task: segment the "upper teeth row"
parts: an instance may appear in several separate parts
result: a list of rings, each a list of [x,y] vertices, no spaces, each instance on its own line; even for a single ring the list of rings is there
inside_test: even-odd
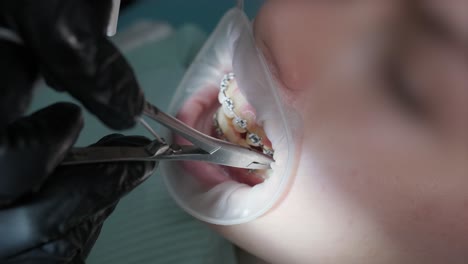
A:
[[[231,81],[235,79],[235,74],[231,72],[232,73],[225,74],[220,84],[220,91],[218,97],[219,102],[222,104],[223,111],[226,116],[233,119],[232,122],[236,130],[240,133],[247,133],[246,139],[250,145],[258,147],[263,147],[262,137],[258,135],[247,130],[248,125],[248,121],[242,118],[234,111],[235,107],[235,102],[227,95],[227,91],[230,87]],[[264,153],[269,155],[273,155],[273,150],[269,149],[264,149]]]
[[[219,102],[222,104],[223,110],[226,116],[233,119],[233,124],[235,128],[238,132],[243,133],[247,132],[248,122],[235,113],[234,108],[235,110],[235,104],[233,100],[227,95],[227,91],[229,87],[231,82],[235,77],[234,73],[225,74],[220,84],[220,92],[218,98]]]

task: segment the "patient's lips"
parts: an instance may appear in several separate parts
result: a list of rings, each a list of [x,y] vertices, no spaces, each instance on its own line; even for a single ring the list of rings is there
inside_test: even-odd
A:
[[[243,146],[252,148],[273,156],[273,149],[270,141],[263,130],[255,121],[255,117],[256,111],[247,101],[238,88],[233,75],[226,75],[224,79],[229,79],[225,86],[223,92],[223,81],[219,87],[208,87],[201,89],[191,96],[183,106],[179,112],[177,117],[183,122],[206,134],[238,144]],[[183,166],[195,177],[207,187],[212,187],[225,181],[233,180],[253,186],[263,182],[269,173],[268,171],[251,170],[221,166],[199,162],[183,162]],[[176,137],[176,142],[186,144],[182,138]]]

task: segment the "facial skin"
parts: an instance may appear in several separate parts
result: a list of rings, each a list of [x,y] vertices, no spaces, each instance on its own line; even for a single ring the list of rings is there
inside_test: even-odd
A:
[[[468,57],[467,26],[466,1],[445,1],[443,11],[437,1],[270,1],[263,6],[255,20],[254,29],[257,44],[269,62],[283,94],[291,99],[291,104],[302,117],[303,127],[296,171],[288,193],[270,212],[250,223],[233,226],[214,226],[220,233],[245,250],[271,263],[465,263],[468,258]],[[415,3],[411,8],[407,2]]]

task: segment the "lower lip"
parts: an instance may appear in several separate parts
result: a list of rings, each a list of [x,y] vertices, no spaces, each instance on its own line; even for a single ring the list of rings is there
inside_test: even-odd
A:
[[[218,102],[218,95],[219,89],[216,87],[208,87],[196,92],[186,101],[177,114],[177,118],[186,124],[203,133],[213,136],[215,135],[212,118],[214,114],[220,106]],[[184,169],[186,170],[201,183],[208,188],[212,187],[224,182],[233,180],[245,184],[252,186],[263,182],[264,180],[261,176],[252,171],[245,169],[235,168],[194,161],[183,161],[181,163]],[[175,136],[174,143],[181,144],[191,144],[181,137]]]

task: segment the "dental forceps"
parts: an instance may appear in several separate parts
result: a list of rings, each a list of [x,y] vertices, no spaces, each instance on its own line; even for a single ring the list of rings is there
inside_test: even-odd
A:
[[[193,145],[185,145],[173,144],[169,145],[140,117],[140,122],[156,139],[146,146],[140,147],[116,147],[96,146],[81,148],[72,148],[60,165],[67,165],[126,161],[145,161],[182,160],[199,161],[240,168],[253,169],[271,169],[270,164],[274,161],[272,157],[254,150],[211,137],[192,128],[175,118],[165,113],[152,104],[146,102],[144,106],[143,115],[161,124],[175,133],[193,143]]]

